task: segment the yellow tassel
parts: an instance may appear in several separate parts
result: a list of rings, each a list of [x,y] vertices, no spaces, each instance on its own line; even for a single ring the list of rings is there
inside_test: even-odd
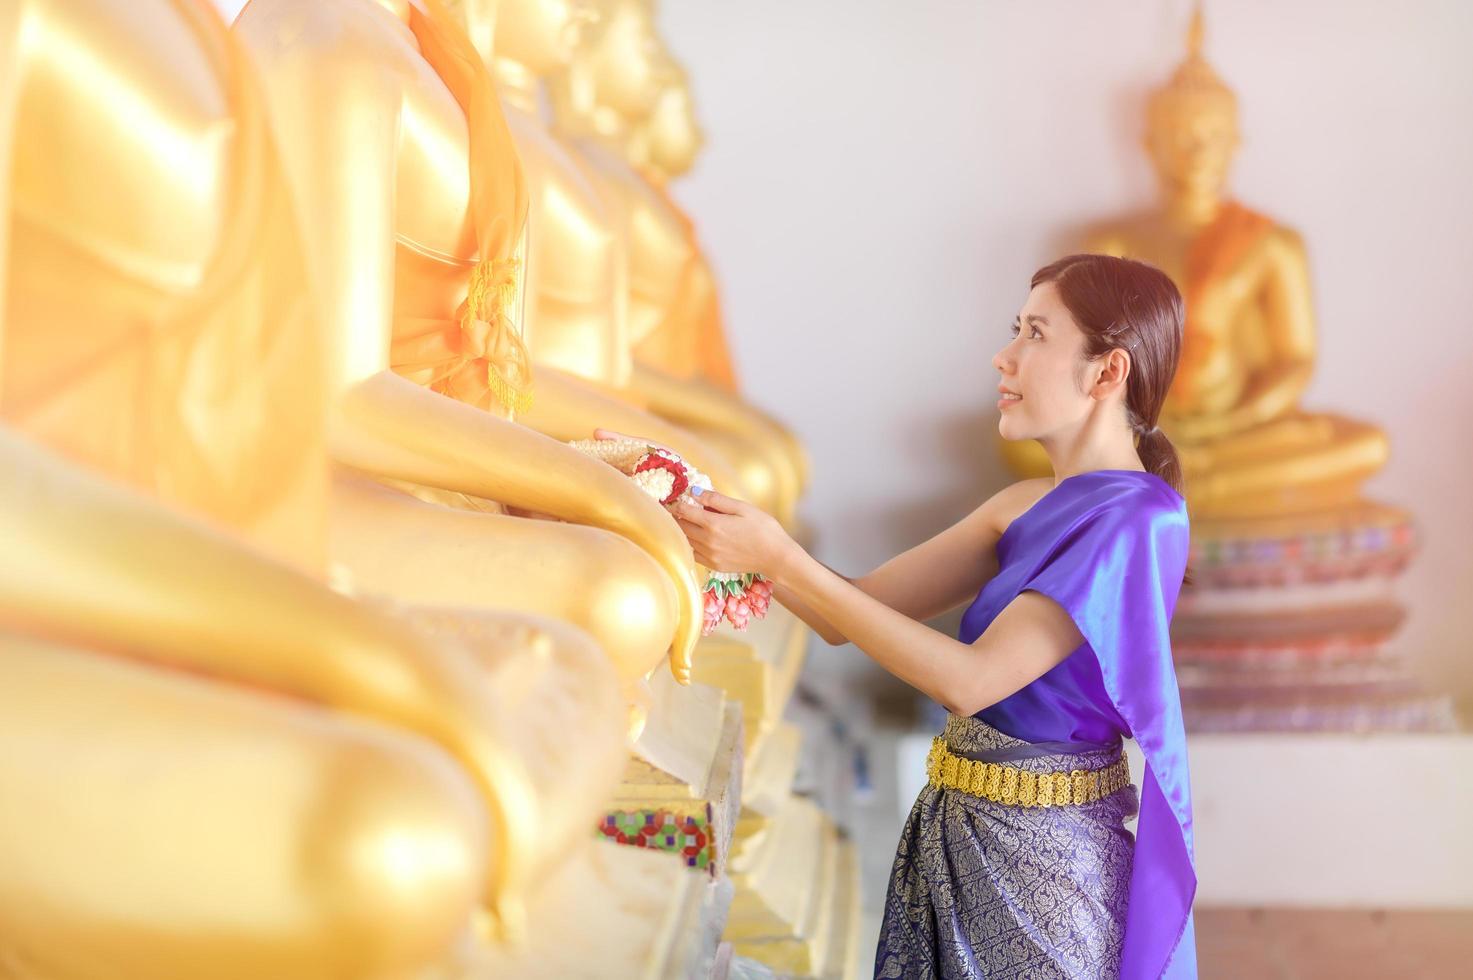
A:
[[[472,335],[475,321],[480,320],[491,325],[494,333],[485,355],[488,361],[488,386],[494,396],[512,413],[527,412],[532,404],[530,359],[523,340],[511,323],[507,310],[516,299],[520,261],[515,258],[481,261],[472,271],[461,321],[462,331]]]

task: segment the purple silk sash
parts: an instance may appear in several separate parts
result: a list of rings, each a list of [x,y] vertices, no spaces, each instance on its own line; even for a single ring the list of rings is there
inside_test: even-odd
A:
[[[1191,910],[1196,887],[1186,741],[1168,630],[1186,564],[1189,532],[1185,501],[1159,476],[1132,470],[1099,470],[1067,477],[1006,529],[996,546],[999,569],[964,615],[958,639],[973,643],[1011,600],[1029,589],[1051,597],[1071,616],[1086,641],[1063,662],[1018,692],[975,715],[999,731],[1028,742],[1112,743],[1127,735],[1136,739],[1145,758],[1120,977],[1124,980],[1196,978],[1195,942]]]

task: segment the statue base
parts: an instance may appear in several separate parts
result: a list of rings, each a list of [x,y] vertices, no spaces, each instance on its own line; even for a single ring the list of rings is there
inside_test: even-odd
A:
[[[1351,508],[1288,518],[1193,521],[1190,565],[1193,583],[1183,587],[1172,624],[1172,641],[1188,731],[1449,731],[1457,727],[1450,698],[1426,693],[1390,645],[1406,614],[1394,587],[1416,552],[1416,532],[1408,512],[1366,500]]]
[[[529,903],[526,941],[514,947],[487,939],[483,928],[456,968],[421,980],[469,980],[473,978],[516,977],[526,980],[600,980],[610,977],[651,978],[712,976],[716,967],[720,933],[731,901],[732,885],[691,871],[661,855],[641,850],[595,846],[560,866]]]
[[[624,777],[600,819],[597,832],[614,843],[675,854],[684,865],[707,872],[713,879],[724,872],[739,813],[743,767],[742,720],[740,706],[716,689],[697,684],[685,687],[652,678],[653,703],[646,729],[627,764]]]
[[[736,954],[760,961],[781,974],[797,976],[826,976],[839,974],[839,964],[847,966],[856,959],[859,927],[858,871],[852,843],[841,838],[834,823],[807,799],[790,796],[760,844],[733,861],[732,874],[736,889],[724,939],[731,941]]]
[[[719,688],[741,704],[745,731],[744,743],[749,757],[755,754],[758,742],[777,725],[796,685],[805,655],[810,632],[804,622],[774,603],[765,618],[753,621],[744,633],[731,633],[724,630],[701,640],[693,657],[692,678],[695,682]]]

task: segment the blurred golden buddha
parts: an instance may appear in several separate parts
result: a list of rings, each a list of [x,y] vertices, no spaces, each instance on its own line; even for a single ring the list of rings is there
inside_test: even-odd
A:
[[[357,587],[414,601],[490,605],[553,615],[588,630],[609,655],[631,692],[670,649],[672,671],[684,681],[700,626],[700,596],[689,548],[668,513],[612,469],[511,419],[534,402],[531,359],[520,331],[527,189],[489,73],[471,36],[490,41],[492,4],[465,4],[453,15],[436,0],[251,0],[236,24],[263,70],[271,112],[318,277],[336,376],[332,454],[338,462],[400,489],[345,474],[336,482],[333,551]],[[498,504],[550,515],[570,524],[508,516]],[[412,486],[424,500],[480,505],[490,513],[423,502],[398,491]]]
[[[635,166],[642,160],[642,126],[651,113],[664,86],[675,77],[655,35],[649,4],[643,0],[599,0],[600,29],[585,32],[566,71],[557,78],[554,101],[558,125],[584,160],[619,219],[627,244],[629,341],[635,353],[681,305],[685,284],[698,259],[687,221]],[[630,390],[657,414],[693,431],[720,451],[739,473],[745,496],[791,524],[801,488],[801,475],[788,457],[786,443],[776,440],[749,407],[720,389],[690,382],[644,365],[636,355]]]
[[[673,448],[720,486],[737,492],[737,477],[721,454],[694,434],[645,410],[629,388],[632,364],[628,334],[627,245],[614,210],[585,171],[583,163],[553,135],[542,115],[543,78],[566,67],[582,29],[597,22],[599,13],[590,3],[561,0],[467,0],[458,8],[480,55],[494,70],[506,118],[527,183],[529,237],[523,336],[537,373],[537,396],[518,413],[519,421],[541,432],[565,440],[587,438],[596,427],[629,432]]]
[[[614,670],[588,638],[556,621],[442,609],[387,615],[325,587],[327,365],[305,255],[251,64],[206,0],[24,0],[0,21],[0,150],[13,164],[0,189],[4,220],[0,389],[0,715],[0,972],[59,980],[402,977],[447,957],[483,901],[514,917],[524,891],[576,842],[620,772],[622,711]]]
[[[668,192],[669,182],[689,172],[705,141],[696,117],[687,73],[672,61],[662,76],[666,80],[651,114],[636,130],[629,155],[684,228],[691,245],[691,259],[676,299],[659,324],[641,340],[635,350],[638,384],[674,417],[720,430],[749,425],[764,448],[777,454],[775,465],[795,504],[809,481],[807,450],[789,429],[756,406],[741,400],[714,274],[690,218]]]
[[[1108,223],[1094,234],[1090,250],[1142,259],[1167,271],[1183,291],[1187,313],[1181,361],[1159,424],[1179,449],[1193,512],[1197,517],[1264,517],[1343,508],[1359,500],[1361,483],[1387,462],[1388,440],[1377,427],[1337,415],[1308,413],[1299,407],[1315,358],[1315,326],[1305,249],[1298,233],[1224,195],[1227,171],[1239,141],[1236,98],[1202,57],[1201,11],[1194,14],[1187,58],[1150,102],[1145,144],[1162,185],[1163,207]],[[1037,475],[1041,455],[1035,443],[1006,444],[1004,452],[1018,471]]]

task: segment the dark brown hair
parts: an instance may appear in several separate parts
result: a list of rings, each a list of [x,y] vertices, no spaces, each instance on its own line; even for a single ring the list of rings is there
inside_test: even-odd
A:
[[[1084,356],[1092,362],[1119,347],[1131,356],[1125,401],[1127,420],[1137,436],[1136,452],[1146,470],[1162,478],[1181,494],[1184,490],[1180,462],[1173,444],[1157,427],[1160,411],[1177,369],[1182,342],[1184,310],[1183,298],[1171,279],[1154,266],[1139,261],[1098,254],[1068,255],[1038,270],[1031,279],[1032,287],[1051,282],[1085,337]]]

